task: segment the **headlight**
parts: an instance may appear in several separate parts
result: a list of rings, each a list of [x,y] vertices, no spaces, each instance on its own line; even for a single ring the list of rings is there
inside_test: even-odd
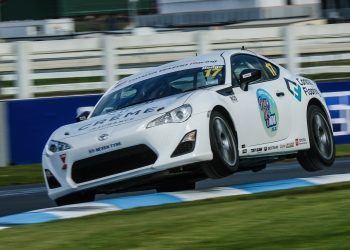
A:
[[[149,128],[160,125],[168,123],[180,123],[185,121],[190,117],[192,113],[192,109],[191,105],[187,104],[185,104],[173,110],[166,113],[160,117],[159,117],[148,123],[147,128]]]
[[[50,140],[48,144],[48,150],[54,153],[57,152],[63,151],[71,148],[72,147],[68,144],[63,142],[52,140]]]

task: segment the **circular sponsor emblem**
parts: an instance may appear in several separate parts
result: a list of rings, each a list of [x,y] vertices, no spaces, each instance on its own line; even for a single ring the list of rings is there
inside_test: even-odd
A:
[[[99,141],[103,141],[107,139],[109,136],[108,134],[101,134],[98,138]]]
[[[277,107],[275,102],[271,96],[268,92],[262,89],[258,89],[256,93],[258,102],[259,108],[260,117],[264,127],[265,132],[271,137],[275,136],[277,132],[278,128],[279,118]]]

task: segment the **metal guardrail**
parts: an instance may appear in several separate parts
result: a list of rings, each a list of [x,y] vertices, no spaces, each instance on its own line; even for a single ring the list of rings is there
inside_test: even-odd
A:
[[[24,41],[0,43],[0,81],[15,81],[14,86],[1,89],[4,95],[14,95],[18,98],[28,98],[37,93],[63,91],[99,90],[109,88],[118,78],[138,72],[143,69],[197,54],[201,54],[211,51],[245,47],[267,56],[275,58],[276,62],[286,64],[290,70],[297,73],[312,74],[339,72],[344,73],[350,72],[350,65],[341,65],[340,60],[350,60],[350,24],[332,24],[330,25],[296,25],[284,27],[274,27],[186,32],[176,31],[143,35],[132,35],[128,34],[116,35],[101,35],[101,36],[61,40],[39,41]],[[102,77],[101,81],[75,83],[46,85],[35,85],[34,81],[40,79],[61,79],[79,77]],[[301,68],[299,64],[307,62],[326,62],[324,61],[337,62],[338,66],[305,67]]]

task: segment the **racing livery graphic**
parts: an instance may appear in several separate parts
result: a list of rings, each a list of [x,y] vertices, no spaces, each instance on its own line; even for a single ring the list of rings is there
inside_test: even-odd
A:
[[[93,108],[81,107],[76,123],[66,125],[59,128],[49,137],[42,154],[42,165],[49,197],[59,205],[90,201],[94,200],[96,194],[135,191],[150,189],[165,192],[195,188],[195,182],[208,178],[220,178],[245,170],[260,171],[273,161],[296,157],[303,168],[308,171],[315,171],[329,167],[333,164],[335,155],[333,133],[328,110],[316,84],[311,80],[298,76],[294,76],[284,68],[264,57],[243,49],[217,52],[188,58],[149,69],[122,79],[109,89]]]
[[[260,111],[260,115],[261,119],[265,126],[264,127],[266,132],[269,136],[273,136],[276,134],[278,127],[278,112],[277,107],[274,100],[273,99],[266,91],[262,89],[258,89],[257,91],[257,95],[258,103]]]
[[[302,96],[301,86],[294,82],[290,80],[285,78],[286,79],[284,79],[287,85],[287,87],[290,93],[295,96],[296,99],[300,102],[301,102]]]

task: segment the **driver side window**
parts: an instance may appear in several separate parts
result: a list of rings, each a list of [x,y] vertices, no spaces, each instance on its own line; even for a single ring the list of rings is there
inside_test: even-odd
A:
[[[239,85],[239,81],[241,72],[246,69],[257,69],[261,71],[261,78],[251,83],[256,83],[266,81],[271,79],[270,75],[268,73],[262,64],[262,60],[254,56],[245,54],[240,54],[236,55],[233,55],[231,58],[232,79],[232,83],[234,87],[240,86]]]

